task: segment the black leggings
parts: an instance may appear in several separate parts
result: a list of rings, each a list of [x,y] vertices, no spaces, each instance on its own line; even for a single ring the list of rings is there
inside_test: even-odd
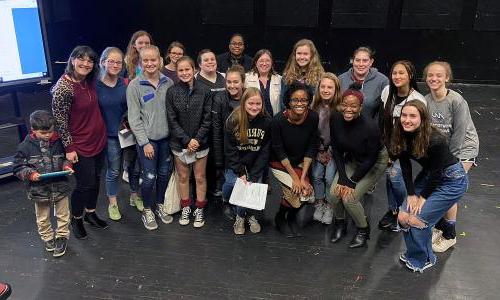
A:
[[[76,186],[72,193],[71,200],[71,212],[74,218],[82,216],[85,208],[92,210],[96,208],[97,201],[99,194],[99,190],[101,174],[104,163],[104,151],[102,151],[98,154],[91,157],[84,157],[79,155],[78,162],[73,165],[74,170],[75,170]]]

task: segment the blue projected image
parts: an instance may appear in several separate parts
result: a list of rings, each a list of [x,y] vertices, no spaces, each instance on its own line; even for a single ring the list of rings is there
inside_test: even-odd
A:
[[[16,35],[18,50],[21,64],[22,74],[40,72],[47,72],[47,69],[45,61],[45,55],[41,30],[39,21],[38,8],[17,8],[12,9],[12,13]]]
[[[51,69],[45,32],[44,29],[43,12],[38,5],[41,0],[18,0],[12,1],[4,0],[0,0],[0,87],[36,82],[44,83],[51,79]]]

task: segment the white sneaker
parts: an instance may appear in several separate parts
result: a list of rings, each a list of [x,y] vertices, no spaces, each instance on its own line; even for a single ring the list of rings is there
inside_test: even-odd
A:
[[[323,206],[323,210],[324,212],[321,221],[324,224],[328,225],[332,223],[333,219],[334,212],[333,211],[333,207],[329,204],[325,203]]]
[[[179,224],[185,226],[183,225],[188,225],[190,221],[189,217],[191,212],[191,210],[189,206],[185,206],[187,207],[182,208],[182,212],[181,217],[179,220]]]
[[[437,229],[434,226],[432,229],[432,244],[436,243],[437,240],[441,237],[443,232],[442,231]]]
[[[445,238],[441,235],[436,241],[436,242],[432,244],[432,248],[434,252],[438,252],[441,253],[446,251],[451,247],[455,245],[457,241],[456,238],[456,237],[452,239],[447,239]]]
[[[203,226],[204,224],[204,219],[203,208],[196,208],[196,209],[193,214],[195,218],[193,225],[195,228],[199,228]]]
[[[249,217],[248,220],[250,231],[253,233],[259,233],[261,230],[261,226],[256,218],[253,215]]]
[[[313,219],[317,221],[322,222],[323,215],[325,211],[325,205],[323,202],[319,202],[319,201],[314,205],[315,209],[313,216]]]

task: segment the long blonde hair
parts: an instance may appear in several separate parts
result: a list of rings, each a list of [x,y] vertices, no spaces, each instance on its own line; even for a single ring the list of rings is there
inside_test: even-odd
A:
[[[316,111],[322,102],[328,99],[322,99],[319,92],[320,84],[323,79],[329,79],[333,81],[335,90],[334,89],[334,94],[330,100],[329,104],[331,112],[338,111],[341,102],[341,98],[340,81],[336,75],[330,72],[324,72],[321,76],[316,89],[311,106],[312,109]]]
[[[296,42],[290,55],[285,66],[283,73],[283,77],[287,85],[289,85],[293,82],[304,78],[306,84],[311,86],[315,86],[319,81],[321,75],[325,72],[322,66],[319,54],[314,44],[311,40],[307,39],[302,39]],[[296,52],[297,48],[303,46],[308,46],[310,50],[311,54],[311,59],[309,63],[305,68],[301,68],[296,61]]]
[[[226,122],[230,122],[230,125],[233,129],[233,133],[238,141],[242,144],[248,143],[248,130],[249,124],[248,115],[245,108],[246,103],[251,97],[258,96],[261,98],[262,104],[262,109],[259,115],[265,115],[264,101],[260,90],[254,87],[248,87],[244,92],[240,100],[240,105],[236,108],[234,110],[231,115]]]
[[[139,30],[134,33],[131,38],[128,44],[124,60],[126,64],[126,68],[128,73],[128,78],[133,79],[136,75],[135,70],[138,65],[139,61],[139,52],[134,46],[137,39],[142,36],[147,36],[150,41],[150,45],[154,45],[152,37],[149,33],[143,30]]]

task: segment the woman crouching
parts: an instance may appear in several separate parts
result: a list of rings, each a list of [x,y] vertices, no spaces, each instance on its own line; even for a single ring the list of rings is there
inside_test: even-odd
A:
[[[436,258],[432,249],[432,228],[454,204],[458,202],[462,195],[466,192],[468,184],[468,178],[462,164],[450,151],[446,138],[435,128],[430,125],[429,116],[425,105],[418,101],[413,100],[406,103],[402,110],[399,124],[395,129],[390,151],[400,159],[402,172],[408,195],[401,207],[398,216],[398,221],[404,232],[404,237],[407,249],[399,258],[411,270],[415,272],[422,272],[436,263]],[[423,167],[413,183],[411,159],[416,161]]]

